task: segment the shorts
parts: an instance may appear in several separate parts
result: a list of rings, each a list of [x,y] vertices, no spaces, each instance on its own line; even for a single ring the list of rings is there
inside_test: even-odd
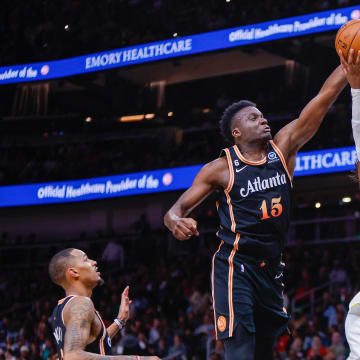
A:
[[[283,280],[283,270],[285,266],[280,259],[268,261],[243,255],[222,241],[218,250],[213,256],[212,265],[212,289],[216,339],[225,339],[231,337],[236,327],[240,322],[249,332],[266,337],[273,337],[279,335],[287,329],[289,317],[284,306],[283,291],[284,287]]]

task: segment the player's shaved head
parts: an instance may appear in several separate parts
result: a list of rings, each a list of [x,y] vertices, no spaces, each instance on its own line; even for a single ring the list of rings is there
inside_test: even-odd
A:
[[[72,252],[77,249],[71,248],[63,250],[54,255],[50,261],[49,266],[49,274],[52,281],[56,284],[61,286],[65,280],[65,276],[67,268],[72,265],[72,263],[75,259],[74,254],[73,256]]]

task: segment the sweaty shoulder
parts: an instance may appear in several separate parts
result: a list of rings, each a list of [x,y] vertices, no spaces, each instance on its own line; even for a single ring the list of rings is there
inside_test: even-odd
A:
[[[76,296],[70,300],[66,305],[63,311],[64,323],[66,324],[70,319],[71,321],[86,320],[90,321],[94,318],[95,309],[92,301],[90,298],[83,296]]]
[[[211,184],[214,188],[219,187],[226,188],[230,178],[227,160],[224,156],[214,160],[204,165],[197,176],[197,179],[194,181],[203,181]]]

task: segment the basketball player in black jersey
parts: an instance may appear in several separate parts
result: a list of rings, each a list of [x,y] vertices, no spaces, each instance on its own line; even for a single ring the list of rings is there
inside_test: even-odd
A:
[[[113,324],[106,328],[99,314],[95,309],[91,298],[93,289],[103,281],[98,271],[96,261],[89,259],[83,251],[71,248],[59,252],[52,258],[49,264],[49,274],[53,282],[63,288],[66,293],[66,297],[60,300],[54,310],[50,321],[53,329],[53,333],[57,347],[58,355],[60,360],[140,360],[144,359],[159,360],[157,356],[111,356],[111,340],[128,319],[129,315],[129,307],[131,302],[128,296],[129,286],[123,291],[119,313]]]
[[[226,109],[220,122],[222,133],[233,146],[223,150],[219,158],[205,165],[197,175],[191,187],[184,193],[167,213],[164,219],[165,224],[177,239],[184,240],[199,234],[196,220],[185,217],[213,191],[218,191],[219,195],[217,206],[220,219],[220,226],[217,235],[220,239],[220,245],[212,260],[212,289],[216,338],[224,340],[225,356],[227,360],[265,360],[273,358],[273,345],[277,336],[287,328],[288,316],[283,304],[283,265],[281,257],[290,220],[292,180],[297,152],[317,131],[326,113],[346,84],[345,76],[339,66],[328,78],[317,95],[310,101],[297,118],[281,129],[272,140],[270,128],[264,116],[254,103],[245,100],[235,103]]]

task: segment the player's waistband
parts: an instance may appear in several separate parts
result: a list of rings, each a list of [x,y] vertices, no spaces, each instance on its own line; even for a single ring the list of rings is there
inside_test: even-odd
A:
[[[248,254],[245,249],[238,249],[235,253],[234,255],[234,259],[243,262],[247,263],[254,266],[258,266],[262,267],[267,266],[276,266],[280,264],[284,264],[283,261],[283,257],[282,253],[277,256],[273,258],[261,257],[254,256],[253,254]],[[222,246],[220,251],[226,252],[229,256],[234,249],[234,246],[224,242]]]

